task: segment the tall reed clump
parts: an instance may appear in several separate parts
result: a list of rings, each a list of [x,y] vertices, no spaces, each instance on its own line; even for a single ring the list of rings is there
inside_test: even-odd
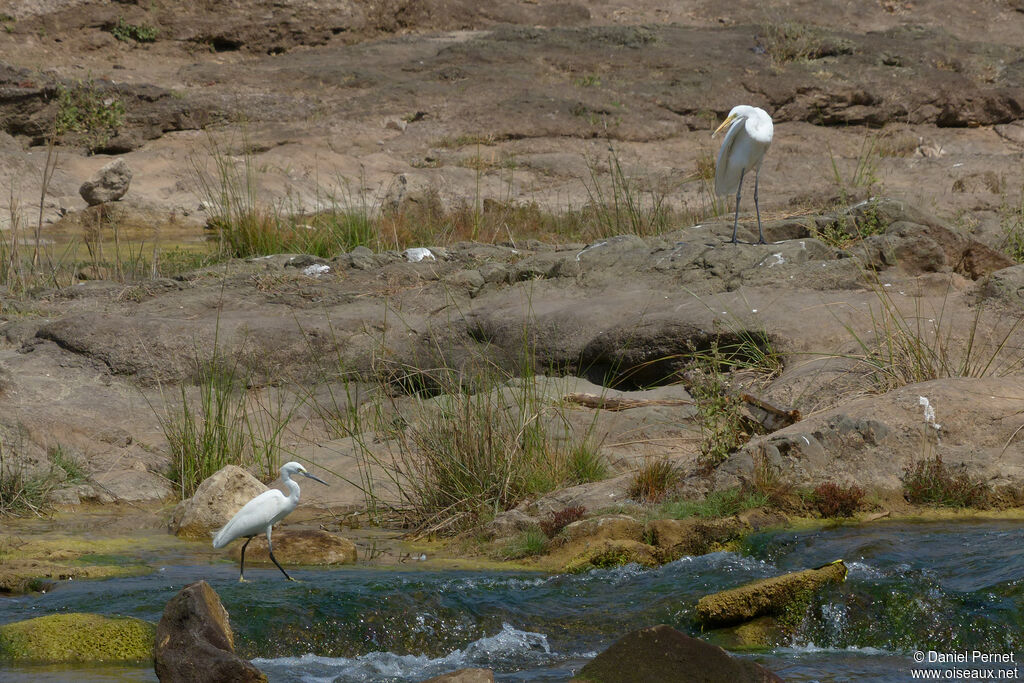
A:
[[[520,503],[526,497],[540,494],[565,486],[604,477],[605,468],[596,450],[579,440],[572,442],[570,430],[554,406],[545,400],[533,375],[514,380],[499,373],[491,373],[468,389],[456,372],[442,371],[432,376],[434,398],[416,398],[414,408],[405,411],[407,427],[394,434],[396,447],[389,462],[376,462],[386,467],[399,494],[403,515],[422,533],[457,533]]]
[[[913,297],[914,311],[908,314],[902,311],[898,301],[872,272],[869,277],[872,290],[877,298],[877,305],[870,306],[868,312],[869,334],[860,334],[851,323],[843,324],[861,351],[853,357],[866,367],[874,389],[881,393],[909,384],[943,378],[1003,376],[1018,372],[1024,363],[1024,357],[1011,353],[1011,338],[1024,321],[1024,316],[1008,322],[1002,332],[997,328],[998,322],[988,329],[983,305],[978,304],[962,338],[954,334],[959,328],[948,318],[947,307],[952,280],[937,311],[924,311],[920,297]]]
[[[280,392],[274,401],[261,400],[259,393],[248,389],[252,375],[243,369],[238,359],[228,361],[215,355],[210,361],[196,361],[195,385],[198,390],[198,400],[192,400],[187,384],[182,383],[177,403],[167,408],[160,418],[161,426],[169,445],[172,460],[170,478],[177,486],[182,499],[191,496],[202,481],[229,464],[252,468],[265,480],[273,479],[281,463],[282,437],[291,419],[297,404],[287,405]]]
[[[286,202],[266,202],[259,186],[259,175],[251,147],[243,135],[240,155],[235,155],[211,137],[209,143],[209,157],[212,162],[212,169],[203,161],[195,157],[191,159],[193,177],[203,201],[210,213],[207,225],[217,238],[222,257],[247,257],[283,253],[299,253],[327,257],[361,246],[380,248],[381,242],[373,207],[362,197],[355,198],[347,191],[341,194],[327,193],[317,200],[318,207],[315,211],[290,210]]]

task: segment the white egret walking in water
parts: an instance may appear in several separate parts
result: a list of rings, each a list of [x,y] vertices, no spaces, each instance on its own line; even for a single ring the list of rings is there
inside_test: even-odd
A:
[[[222,548],[235,539],[245,537],[247,538],[241,550],[240,571],[239,581],[244,581],[244,558],[246,547],[253,537],[265,532],[270,558],[288,580],[294,581],[275,558],[272,550],[271,535],[272,526],[292,512],[298,504],[300,493],[299,485],[290,478],[294,474],[300,474],[326,485],[324,481],[309,473],[300,463],[292,461],[282,466],[280,472],[282,481],[291,493],[286,497],[280,490],[272,489],[264,492],[247,502],[224,527],[215,534],[213,541],[213,548]]]
[[[765,244],[758,205],[758,177],[763,158],[770,145],[773,135],[773,123],[771,117],[762,109],[746,105],[740,105],[733,108],[726,119],[713,133],[712,138],[724,129],[728,128],[717,159],[715,181],[715,193],[719,196],[736,194],[736,203],[732,243],[737,243],[737,233],[741,186],[745,174],[753,169],[755,173],[754,202],[759,232],[759,244]]]

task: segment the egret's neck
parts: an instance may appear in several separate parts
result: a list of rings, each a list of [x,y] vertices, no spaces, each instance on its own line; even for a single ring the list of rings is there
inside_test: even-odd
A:
[[[286,474],[284,477],[283,482],[288,489],[290,493],[288,497],[290,502],[294,505],[298,503],[300,494],[300,489],[297,482],[291,479],[291,477]]]

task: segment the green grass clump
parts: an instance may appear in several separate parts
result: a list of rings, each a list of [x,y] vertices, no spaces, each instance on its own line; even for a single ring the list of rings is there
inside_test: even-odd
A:
[[[198,401],[193,401],[186,383],[181,384],[178,401],[168,400],[168,408],[160,417],[161,427],[168,442],[172,460],[169,478],[177,485],[181,498],[190,497],[202,481],[229,464],[253,468],[266,480],[274,478],[281,463],[282,437],[298,404],[285,405],[282,395],[278,392],[276,401],[262,400],[259,391],[248,389],[253,380],[252,373],[243,368],[238,359],[228,362],[215,356],[212,360],[204,362],[196,361],[196,384],[199,394]]]
[[[913,297],[914,311],[906,315],[900,308],[900,303],[879,280],[877,274],[869,273],[870,285],[877,298],[877,305],[868,309],[870,335],[859,333],[852,324],[842,323],[860,348],[860,353],[852,357],[866,366],[870,387],[881,394],[909,384],[944,378],[1004,376],[1018,372],[1024,359],[1013,353],[1009,343],[1012,335],[1024,321],[1024,317],[1015,318],[1005,324],[1004,331],[999,329],[1000,321],[995,321],[989,329],[983,316],[985,309],[983,304],[976,305],[974,317],[969,324],[955,330],[947,315],[945,297],[938,311],[922,311],[921,297]],[[947,298],[952,284],[947,285]],[[964,335],[955,337],[954,332]]]
[[[635,500],[643,502],[656,502],[660,500],[671,491],[681,478],[681,473],[672,463],[665,459],[647,461],[634,475],[629,485],[628,492],[629,497]]]
[[[747,510],[766,506],[769,502],[767,495],[754,491],[746,491],[739,487],[709,493],[704,500],[689,500],[669,501],[661,504],[656,511],[659,516],[680,519],[691,517],[697,517],[705,519],[728,517]]]
[[[84,143],[90,152],[95,152],[103,148],[125,123],[126,111],[124,104],[116,93],[100,89],[90,77],[87,81],[78,83],[70,88],[60,85],[57,89],[57,111],[54,123],[54,134],[59,138],[73,133]]]
[[[990,492],[984,483],[971,477],[963,472],[955,474],[946,466],[940,455],[936,454],[933,458],[919,460],[905,468],[902,480],[905,500],[915,504],[926,504],[957,508],[970,507],[981,508],[988,504]]]
[[[541,555],[547,551],[548,537],[538,529],[529,529],[513,537],[501,550],[501,557],[508,560],[519,559]]]
[[[132,41],[140,43],[148,43],[155,42],[159,33],[158,29],[148,24],[131,24],[125,21],[123,17],[119,17],[118,22],[109,31],[117,40],[125,42]]]
[[[51,464],[64,472],[66,476],[64,484],[74,484],[83,482],[88,479],[87,473],[80,463],[74,458],[67,453],[61,445],[58,445],[49,451],[49,456]]]
[[[47,509],[47,497],[56,485],[56,480],[52,477],[26,474],[22,466],[11,463],[12,458],[4,455],[2,443],[0,445],[0,515],[15,515],[32,514],[39,515]]]
[[[488,372],[469,390],[453,372],[442,371],[401,380],[406,390],[415,394],[413,406],[392,413],[403,414],[407,427],[394,433],[393,458],[382,460],[365,447],[363,453],[390,474],[394,487],[399,490],[401,514],[422,533],[457,533],[513,507],[528,498],[604,475],[604,466],[596,450],[587,445],[560,438],[568,433],[553,431],[566,423],[557,417],[557,409],[541,395],[536,377],[528,373],[516,381]],[[431,393],[435,398],[424,398],[422,393]]]

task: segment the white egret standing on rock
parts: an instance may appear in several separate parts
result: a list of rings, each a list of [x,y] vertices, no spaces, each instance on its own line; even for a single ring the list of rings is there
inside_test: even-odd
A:
[[[300,474],[326,485],[324,481],[309,473],[300,463],[292,461],[285,464],[281,467],[280,473],[283,484],[289,489],[291,495],[285,496],[280,490],[272,489],[264,492],[247,502],[224,527],[215,534],[213,541],[213,548],[222,548],[236,538],[247,537],[241,550],[240,571],[239,581],[244,581],[244,556],[246,547],[253,537],[265,532],[267,538],[269,557],[289,581],[294,581],[275,558],[272,551],[271,534],[272,526],[292,512],[298,504],[300,493],[299,485],[291,479],[291,475]]]
[[[765,243],[758,206],[758,177],[763,158],[770,145],[773,135],[773,123],[771,117],[763,109],[745,105],[740,105],[733,108],[726,119],[713,133],[712,138],[724,129],[728,128],[717,159],[715,181],[715,193],[720,196],[736,194],[736,203],[732,243],[737,243],[737,230],[741,187],[744,175],[752,169],[755,171],[754,201],[758,224],[760,245]]]

